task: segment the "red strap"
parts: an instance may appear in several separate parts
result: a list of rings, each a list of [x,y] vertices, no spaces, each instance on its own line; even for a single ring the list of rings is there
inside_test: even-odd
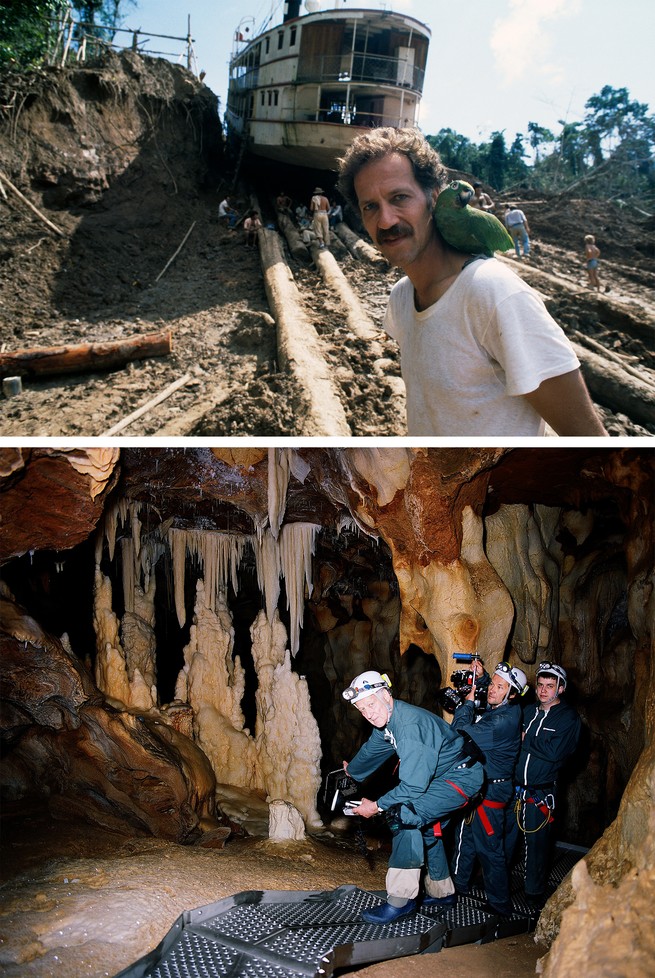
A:
[[[457,785],[448,779],[444,779],[446,783],[452,786],[464,799],[464,804],[468,804],[469,798],[461,788]],[[462,805],[458,807],[463,807]]]
[[[502,809],[506,807],[507,802],[494,801],[485,799],[476,809],[485,830],[488,836],[494,835],[494,831],[488,816],[483,807],[498,809]]]
[[[544,816],[548,815],[548,821],[553,823],[554,818],[549,808],[544,802],[540,802],[534,798],[530,797],[528,798],[524,798],[525,802],[535,804]]]
[[[442,838],[442,831],[441,824],[439,821],[434,823],[433,829],[433,833],[434,837],[438,838]]]

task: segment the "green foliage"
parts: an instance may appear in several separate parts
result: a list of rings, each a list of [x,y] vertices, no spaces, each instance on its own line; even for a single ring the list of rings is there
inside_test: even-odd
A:
[[[51,33],[51,21],[67,7],[66,0],[5,0],[0,10],[0,66],[9,66],[26,67],[40,61],[44,56]]]
[[[110,41],[114,30],[121,22],[124,8],[135,4],[136,0],[73,0],[69,5],[69,0],[4,0],[0,12],[0,66],[14,66],[18,68],[26,68],[40,63],[45,59],[48,48],[53,39],[54,26],[58,18],[63,15],[70,5],[73,10],[74,19],[90,26],[84,31]]]
[[[655,208],[655,116],[649,113],[648,105],[631,99],[627,89],[604,86],[599,94],[591,96],[585,104],[586,114],[582,122],[571,123],[560,121],[561,130],[556,134],[534,121],[528,122],[526,134],[517,134],[508,152],[503,132],[493,132],[489,141],[477,145],[451,129],[443,129],[435,136],[427,136],[428,141],[440,154],[445,165],[472,175],[499,191],[519,185],[539,190],[562,192],[583,184],[587,195],[600,197],[641,198],[641,203]],[[532,151],[532,164],[526,164],[526,140]]]

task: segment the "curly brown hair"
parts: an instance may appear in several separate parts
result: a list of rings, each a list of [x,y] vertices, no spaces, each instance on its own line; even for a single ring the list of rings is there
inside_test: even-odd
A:
[[[339,176],[338,189],[348,202],[358,211],[359,205],[354,186],[354,181],[361,168],[371,161],[380,159],[389,154],[395,153],[407,156],[411,164],[415,179],[428,196],[434,188],[441,189],[448,180],[447,169],[442,163],[438,153],[433,149],[419,130],[415,128],[380,127],[355,137],[343,158],[338,159]]]

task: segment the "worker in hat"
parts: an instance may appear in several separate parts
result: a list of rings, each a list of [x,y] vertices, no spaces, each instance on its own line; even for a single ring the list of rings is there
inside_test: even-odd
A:
[[[512,855],[520,837],[523,838],[525,853],[525,894],[528,904],[535,909],[541,909],[545,901],[557,790],[557,776],[565,761],[575,750],[580,737],[581,721],[575,709],[562,698],[567,686],[567,673],[561,665],[548,661],[541,661],[538,666],[536,676],[536,703],[525,709],[523,720],[523,738],[516,769],[516,787],[515,818],[508,821],[507,854]]]
[[[328,247],[330,242],[329,216],[330,203],[321,187],[315,187],[310,203],[310,210],[312,217],[312,228],[318,240],[321,247]]]
[[[423,865],[427,864],[424,905],[438,906],[452,899],[454,890],[441,837],[441,828],[452,812],[466,805],[479,790],[483,780],[483,767],[465,740],[442,719],[423,709],[396,699],[391,695],[389,678],[375,671],[367,671],[356,677],[342,694],[375,728],[368,739],[349,763],[344,762],[344,768],[355,781],[362,782],[392,756],[397,755],[399,783],[376,800],[363,798],[353,812],[366,818],[385,813],[392,830],[392,848],[386,879],[387,901],[362,912],[363,919],[369,923],[385,924],[411,913],[417,908]]]
[[[508,807],[514,795],[514,771],[521,744],[522,712],[517,700],[528,690],[527,677],[521,669],[502,661],[495,668],[487,690],[487,705],[484,713],[476,715],[474,688],[455,712],[452,723],[454,729],[471,737],[484,755],[485,785],[484,796],[476,808],[461,820],[456,832],[455,851],[451,866],[454,885],[458,893],[467,894],[477,858],[482,870],[489,909],[496,914],[509,915],[512,911],[509,888],[509,875],[505,852],[505,841]]]

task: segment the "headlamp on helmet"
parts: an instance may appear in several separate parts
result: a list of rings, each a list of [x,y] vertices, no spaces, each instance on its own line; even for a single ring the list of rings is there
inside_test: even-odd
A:
[[[558,685],[561,685],[565,691],[567,684],[567,675],[565,669],[558,664],[552,663],[548,661],[543,661],[538,664],[538,666],[536,675],[538,679],[541,676],[549,676],[557,679]]]
[[[342,697],[348,702],[353,704],[365,697],[370,695],[379,689],[391,688],[391,681],[387,675],[372,670],[361,674],[355,678],[347,688],[342,691]]]
[[[494,675],[498,675],[503,679],[522,696],[528,691],[528,684],[526,675],[522,670],[504,661],[497,665],[494,671]]]

